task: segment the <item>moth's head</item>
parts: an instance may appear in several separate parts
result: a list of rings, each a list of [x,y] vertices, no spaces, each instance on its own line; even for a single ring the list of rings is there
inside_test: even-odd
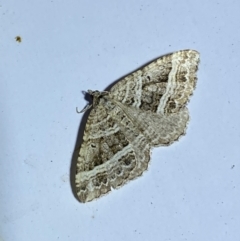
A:
[[[107,91],[99,91],[95,90],[97,91],[88,90],[87,92],[93,97],[93,103],[92,105],[93,107],[98,105],[102,99],[103,102],[105,99],[104,97],[107,95],[109,95],[109,92]]]
[[[88,90],[87,93],[93,97],[93,102],[92,104],[88,104],[82,111],[78,111],[78,109],[76,109],[77,113],[81,113],[85,112],[92,107],[93,107],[97,106],[102,100],[103,102],[107,101],[107,97],[106,99],[105,97],[110,94],[109,93],[108,91],[102,91],[102,92],[95,90],[97,91]]]

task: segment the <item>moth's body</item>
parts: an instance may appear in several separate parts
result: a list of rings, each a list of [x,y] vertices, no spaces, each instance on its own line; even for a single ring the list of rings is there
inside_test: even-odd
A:
[[[76,182],[77,194],[81,202],[90,201],[110,191],[111,187],[116,188],[120,187],[129,181],[141,175],[147,168],[150,157],[150,151],[151,147],[170,144],[184,134],[189,118],[188,112],[186,104],[195,87],[196,81],[196,72],[199,59],[199,54],[193,50],[183,50],[160,58],[141,69],[131,74],[113,86],[110,92],[88,91],[93,97],[92,109],[87,122],[83,139],[83,143],[79,155],[77,165]]]

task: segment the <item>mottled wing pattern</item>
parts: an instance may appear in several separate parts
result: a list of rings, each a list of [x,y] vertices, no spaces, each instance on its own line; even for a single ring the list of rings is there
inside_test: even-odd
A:
[[[189,119],[189,116],[187,108],[182,108],[179,112],[175,113],[166,114],[158,113],[153,113],[149,111],[143,111],[138,109],[134,107],[129,107],[118,103],[126,114],[131,120],[138,129],[141,134],[145,136],[149,143],[151,147],[154,147],[162,145],[166,146],[169,145],[175,141],[178,140],[181,135],[185,134],[186,127]]]
[[[125,77],[113,86],[110,91],[113,97],[113,98],[126,105],[134,107],[146,111],[150,111],[156,113],[175,113],[184,107],[192,94],[196,84],[196,73],[199,60],[199,53],[194,50],[182,50],[159,58],[142,68]]]
[[[138,133],[137,128],[130,123],[128,118],[119,107],[115,107],[112,112],[106,109],[103,105],[100,104],[92,109],[88,118],[82,144],[77,162],[76,181],[76,191],[80,201],[85,202],[90,201],[103,195],[111,191],[111,187],[117,188],[125,184],[129,180],[133,179],[142,174],[147,168],[150,157],[150,146],[144,135]]]

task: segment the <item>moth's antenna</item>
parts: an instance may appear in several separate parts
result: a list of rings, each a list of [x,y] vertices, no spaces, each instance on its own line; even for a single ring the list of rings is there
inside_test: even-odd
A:
[[[76,111],[77,113],[81,113],[85,112],[92,107],[92,103],[90,106],[88,103],[88,105],[84,107],[80,112],[78,109],[78,107],[76,107]]]

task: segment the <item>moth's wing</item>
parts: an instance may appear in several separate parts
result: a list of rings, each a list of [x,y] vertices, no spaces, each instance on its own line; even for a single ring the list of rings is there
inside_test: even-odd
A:
[[[151,146],[168,145],[179,139],[179,137],[185,133],[186,128],[189,118],[188,110],[185,106],[193,92],[196,84],[196,73],[199,61],[199,53],[193,50],[183,50],[162,57],[156,60],[144,67],[129,75],[112,87],[111,92],[112,98],[116,100],[135,124],[141,132],[148,140]]]
[[[112,87],[110,91],[114,99],[128,106],[131,106],[146,111],[150,111],[156,113],[175,113],[182,109],[186,104],[191,96],[196,85],[197,78],[196,73],[199,61],[199,53],[194,50],[182,50],[159,58],[142,68],[134,72],[118,82]]]
[[[142,111],[139,116],[143,119],[142,125],[144,125],[145,123],[146,128],[143,134],[148,138],[149,137],[150,138],[150,142],[153,147],[163,145],[167,146],[178,140],[180,137],[186,133],[186,130],[189,119],[189,115],[188,110],[187,108],[182,108],[182,109],[175,113],[167,114],[157,113],[159,114],[154,113],[150,116],[148,112],[144,112]]]
[[[186,130],[187,124],[189,120],[189,116],[188,111],[186,107],[182,109],[175,113],[166,114],[158,113],[153,113],[149,111],[143,111],[134,107],[129,107],[118,103],[126,114],[132,121],[136,127],[137,127],[141,134],[145,136],[149,143],[151,147],[154,147],[162,145],[166,146],[170,144],[179,139],[180,136],[184,135]]]
[[[142,174],[147,168],[150,157],[150,146],[144,135],[138,133],[138,130],[125,125],[119,122],[117,117],[113,114],[107,112],[103,105],[98,105],[92,109],[88,118],[86,125],[82,144],[77,162],[77,168],[75,180],[76,184],[76,190],[78,197],[81,202],[87,202],[99,197],[111,191],[111,187],[116,188],[120,187],[126,183],[129,180],[133,179]]]

